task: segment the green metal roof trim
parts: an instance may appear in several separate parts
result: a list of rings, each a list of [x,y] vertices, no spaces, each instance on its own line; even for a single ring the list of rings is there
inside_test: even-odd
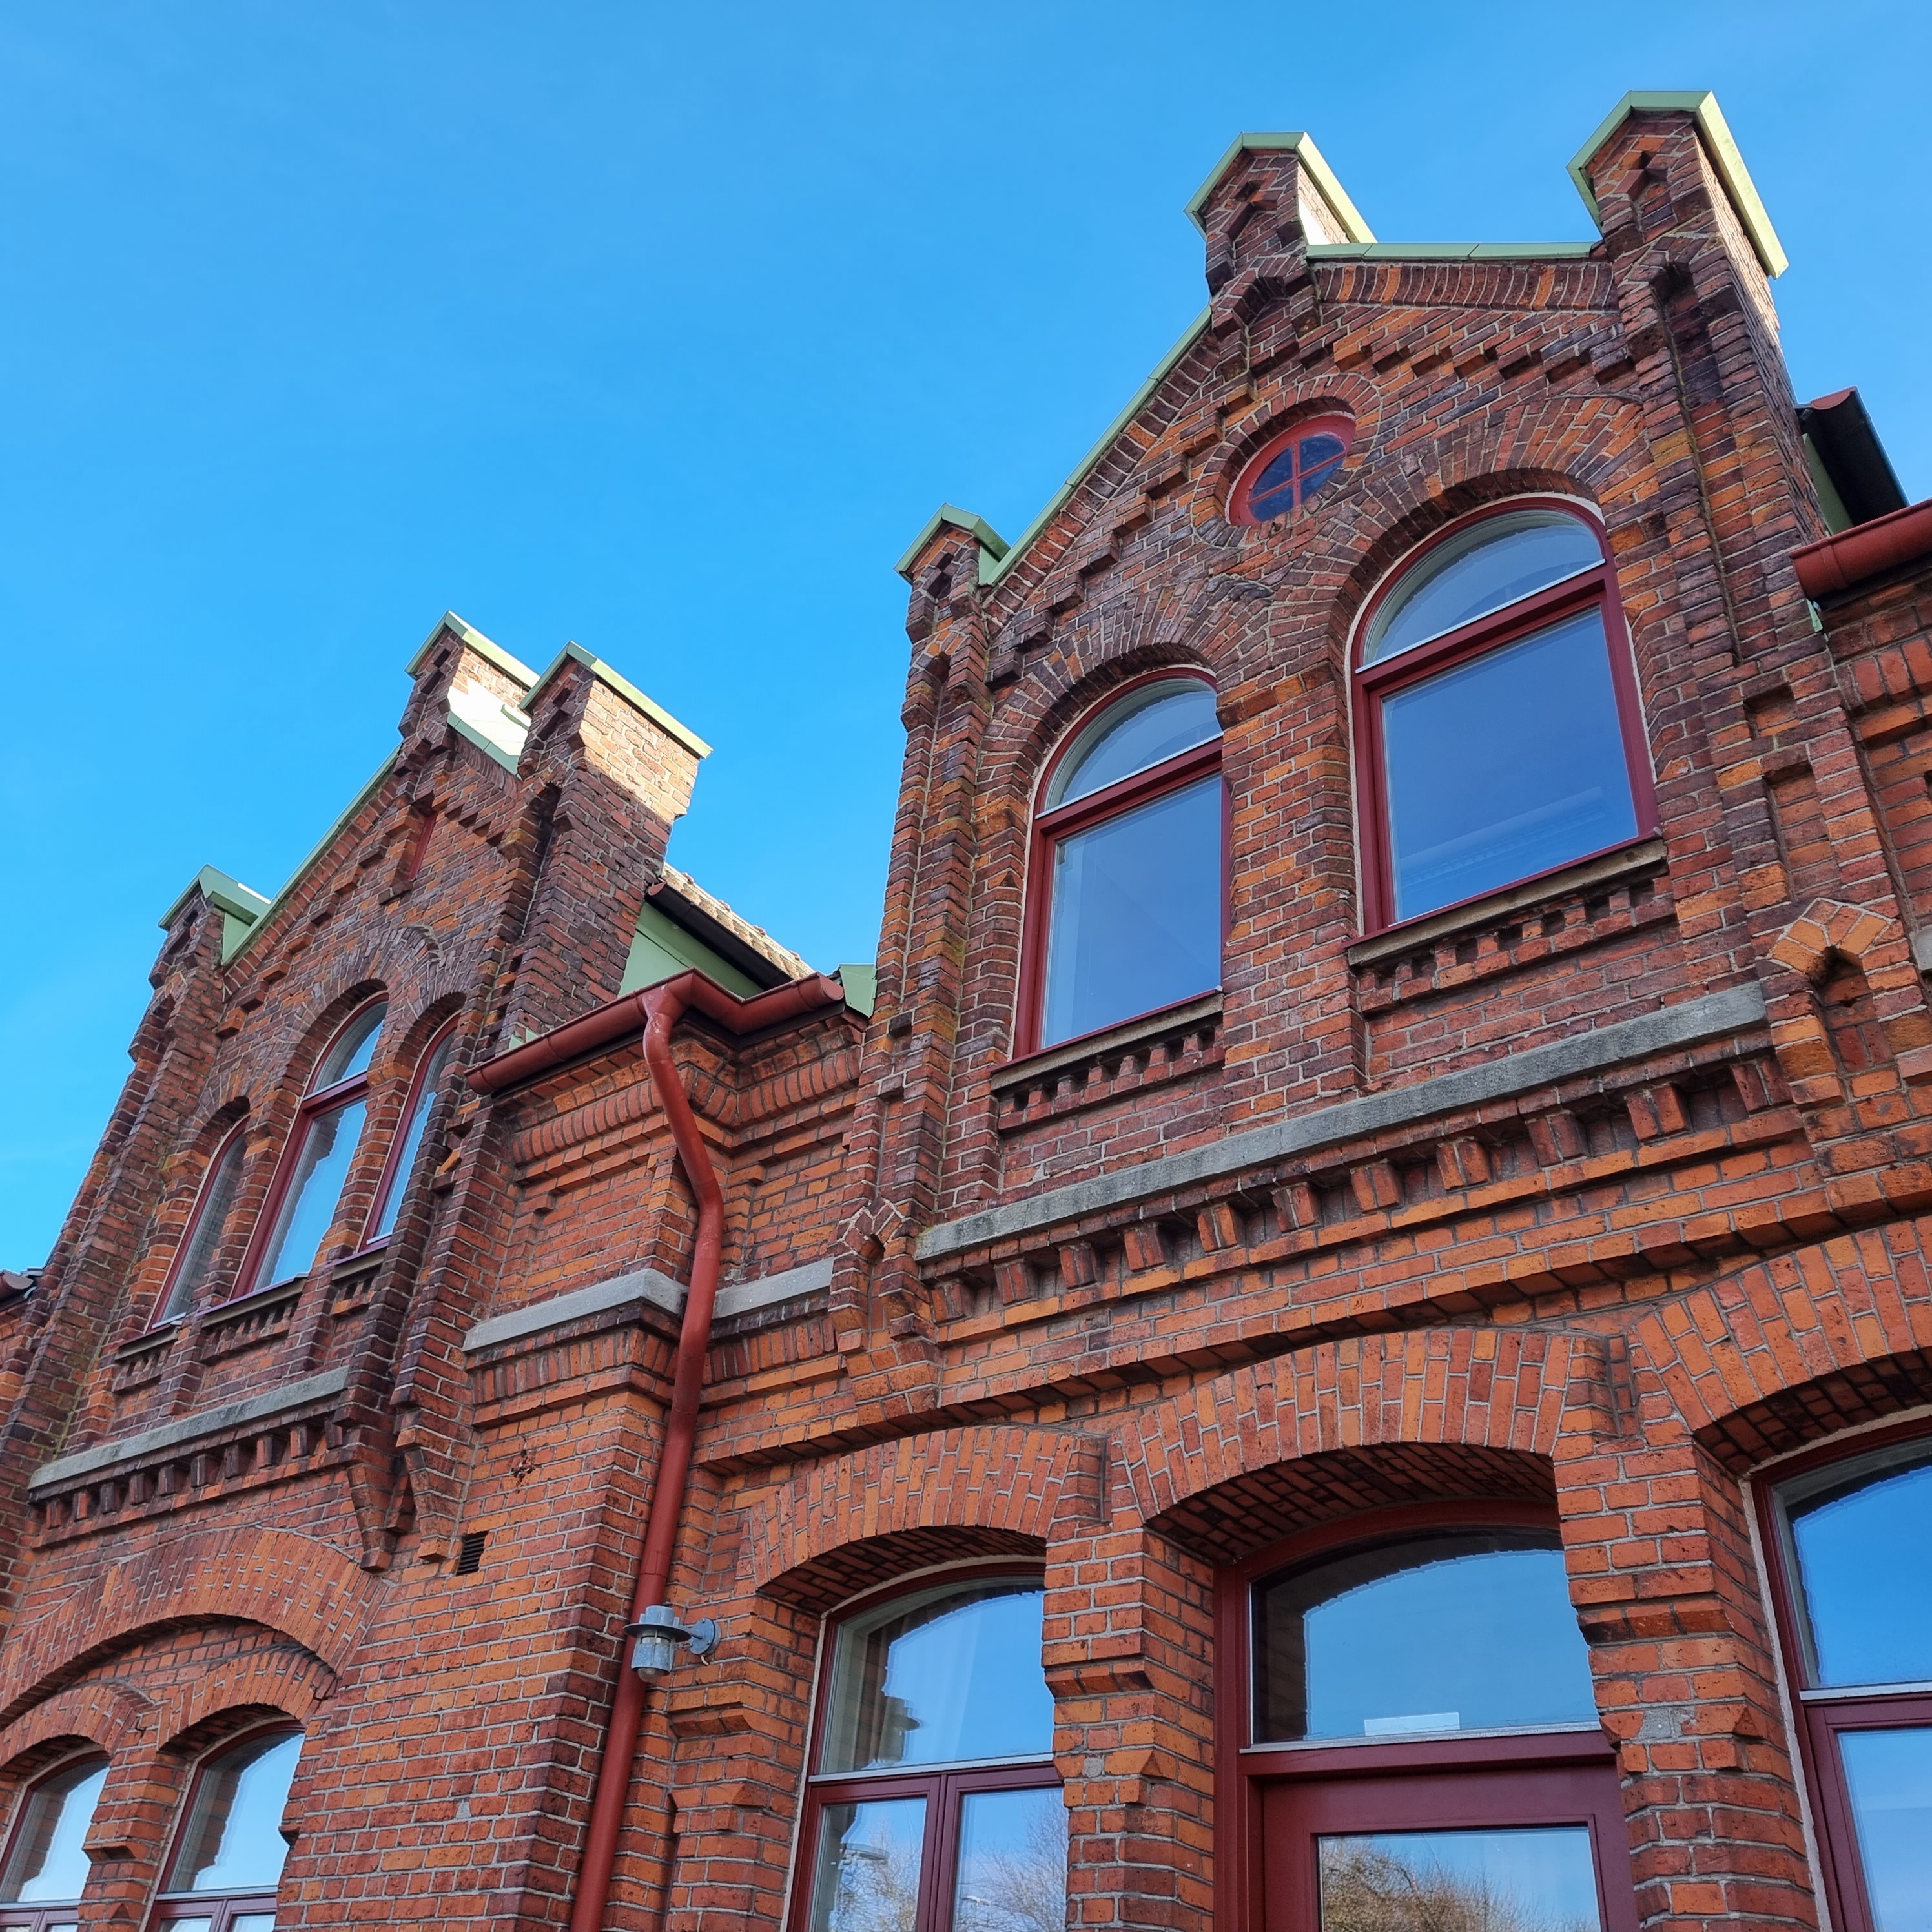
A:
[[[757,982],[647,902],[641,908],[618,992],[620,996],[657,984],[693,968],[730,992],[747,999],[764,990]]]
[[[941,503],[894,567],[898,573],[910,581],[912,568],[919,556],[942,527],[956,527],[974,538],[984,552],[990,552],[995,562],[1005,556],[1009,547],[992,526],[977,514],[948,503]]]
[[[538,694],[568,661],[574,661],[585,666],[598,680],[628,701],[700,759],[709,756],[713,748],[607,664],[574,641],[568,642],[548,667],[536,680],[525,701],[525,710],[532,710]]]
[[[297,867],[285,884],[264,907],[257,920],[224,947],[223,964],[230,963],[254,944],[342,832],[389,777],[400,754],[400,749],[391,753]]]
[[[406,667],[408,675],[415,676],[428,656],[437,638],[447,629],[470,649],[527,689],[537,682],[537,674],[452,611],[446,611]]]
[[[1373,242],[1375,237],[1310,136],[1301,131],[1276,133],[1243,133],[1238,136],[1186,206],[1186,213],[1199,230],[1206,232],[1200,213],[1217,184],[1244,152],[1294,151],[1351,242]]]
[[[1424,261],[1568,260],[1588,258],[1601,245],[1599,242],[1564,242],[1545,243],[1388,243],[1310,244],[1306,252],[1310,260],[1418,260]]]
[[[848,962],[840,964],[834,974],[843,988],[846,1005],[868,1019],[875,1010],[877,990],[877,970],[875,962]]]
[[[1706,91],[1634,91],[1627,93],[1570,163],[1568,170],[1592,216],[1600,227],[1601,213],[1585,171],[1589,162],[1630,114],[1643,112],[1693,114],[1707,149],[1767,276],[1775,279],[1790,263],[1712,92]]]
[[[170,930],[197,890],[208,903],[221,913],[224,920],[222,951],[224,961],[238,946],[242,938],[268,908],[271,901],[214,867],[203,866],[188,887],[169,908],[158,922],[164,930]]]

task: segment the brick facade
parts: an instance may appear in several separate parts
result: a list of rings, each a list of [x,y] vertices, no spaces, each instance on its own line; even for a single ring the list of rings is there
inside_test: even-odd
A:
[[[1021,547],[947,511],[910,555],[906,749],[872,1012],[856,995],[746,1035],[690,1014],[672,1046],[726,1196],[724,1274],[671,1600],[721,1620],[724,1642],[650,1692],[606,1921],[617,1932],[710,1932],[784,1922],[824,1612],[891,1579],[994,1552],[1044,1566],[1054,1752],[1072,1828],[1071,1924],[1123,1929],[1242,1925],[1217,1708],[1216,1577],[1309,1526],[1444,1498],[1544,1510],[1562,1546],[1622,1784],[1643,1926],[1819,1927],[1818,1824],[1798,1760],[1750,1499],[1770,1460],[1932,1408],[1932,560],[1910,557],[1814,607],[1792,555],[1826,536],[1781,361],[1754,198],[1689,106],[1649,106],[1616,124],[1585,165],[1604,234],[1594,247],[1449,250],[1356,243],[1303,148],[1238,147],[1199,200],[1211,303],[1203,322]],[[244,920],[203,879],[171,916],[127,1087],[38,1284],[0,1300],[0,1796],[86,1740],[110,1756],[82,1923],[140,1926],[192,1766],[214,1742],[278,1713],[304,1727],[278,1925],[550,1928],[566,1922],[664,1418],[696,1213],[637,1034],[493,1090],[464,1076],[610,1001],[704,748],[605,667],[573,650],[539,679],[453,618],[417,656],[398,749],[280,898]],[[1474,908],[1364,938],[1349,706],[1351,625],[1392,566],[1458,514],[1525,494],[1580,500],[1603,520],[1629,632],[1658,789],[1657,836]],[[1012,1060],[1034,791],[1051,750],[1112,688],[1168,667],[1210,679],[1225,731],[1231,902],[1222,988],[1149,1024]],[[361,1151],[308,1278],[232,1300],[303,1092],[342,1018],[375,993],[388,1000]],[[1338,409],[1357,424],[1347,471],[1292,524],[1238,526],[1223,512],[1246,460],[1298,415]],[[248,1155],[211,1290],[178,1325],[150,1330],[211,1156],[238,1124]],[[422,1049],[452,1020],[458,1044],[391,1240],[358,1245]]]

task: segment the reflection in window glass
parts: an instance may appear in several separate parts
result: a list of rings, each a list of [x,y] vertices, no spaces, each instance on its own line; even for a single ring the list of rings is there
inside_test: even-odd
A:
[[[1601,614],[1593,609],[1549,629],[1408,686],[1381,701],[1395,918],[1403,920],[1453,904],[1634,837],[1637,823]]]
[[[1083,798],[1220,736],[1214,692],[1199,682],[1185,680],[1153,684],[1102,717],[1070,752],[1050,790],[1047,802],[1049,808]]]
[[[922,1797],[827,1805],[821,1816],[808,1932],[916,1932],[926,1804]]]
[[[1246,505],[1248,516],[1257,524],[1287,514],[1303,505],[1338,472],[1348,446],[1341,436],[1324,431],[1308,435],[1288,444],[1267,463],[1250,488]]]
[[[306,1274],[314,1264],[320,1243],[332,1223],[363,1125],[367,1102],[359,1099],[315,1115],[306,1129],[302,1147],[256,1280],[263,1288]]]
[[[272,1912],[238,1913],[230,1918],[226,1932],[274,1932],[274,1915]]]
[[[834,1659],[821,1770],[847,1772],[1048,1754],[1052,1748],[1052,1702],[1045,1682],[1041,1654],[1043,1592],[1036,1582],[999,1581],[965,1587],[948,1586],[895,1601],[842,1626]]]
[[[207,1768],[199,1781],[194,1808],[171,1869],[167,1888],[170,1891],[240,1892],[273,1890],[279,1878],[288,1849],[279,1828],[302,1744],[299,1732],[256,1739],[231,1750]]]
[[[1932,1728],[1840,1731],[1839,1738],[1862,1865],[1876,1932],[1918,1932],[1932,1925]]]
[[[217,1154],[215,1164],[205,1180],[194,1210],[186,1247],[177,1268],[166,1305],[157,1319],[172,1320],[194,1307],[219,1253],[222,1233],[238,1186],[245,1156],[245,1135],[238,1132],[232,1136]]]
[[[331,1045],[308,1090],[316,1094],[368,1072],[386,1012],[386,1003],[378,1001],[358,1015]]]
[[[1799,1580],[1812,1684],[1821,1687],[1932,1681],[1932,1447],[1920,1443],[1856,1465],[1853,1472],[1840,1468],[1784,1492]]]
[[[1600,1932],[1601,1924],[1589,1832],[1585,1826],[1404,1832],[1321,1837],[1318,1840],[1322,1932]]]
[[[1222,967],[1222,884],[1221,784],[1211,776],[1060,840],[1055,847],[1040,1044],[1049,1046],[1220,986]]]
[[[67,1767],[36,1786],[28,1798],[4,1874],[0,1874],[0,1900],[23,1903],[78,1899],[83,1888],[90,1863],[82,1845],[108,1771],[105,1761],[93,1760]]]
[[[436,1046],[418,1082],[403,1138],[392,1164],[386,1198],[371,1239],[392,1233],[440,1081],[454,1046],[454,1036],[452,1032]]]
[[[1597,1715],[1585,1642],[1568,1595],[1562,1558],[1554,1538],[1526,1533],[1486,1532],[1441,1537],[1357,1551],[1258,1586],[1255,1593],[1256,1741],[1266,1742],[1549,1726],[1592,1721]]]
[[[1067,1822],[1063,1796],[1058,1787],[970,1792],[962,1800],[952,1932],[1064,1932],[1066,1911]]]
[[[1364,664],[1379,662],[1604,562],[1595,534],[1578,520],[1554,511],[1528,511],[1484,520],[1430,554],[1377,618],[1364,653]]]

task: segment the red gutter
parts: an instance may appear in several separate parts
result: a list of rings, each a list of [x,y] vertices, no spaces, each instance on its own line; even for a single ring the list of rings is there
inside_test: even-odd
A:
[[[635,1622],[648,1607],[665,1602],[692,1460],[720,1264],[724,1214],[724,1194],[670,1049],[670,1034],[686,1011],[694,1007],[742,1036],[844,1000],[842,986],[820,974],[741,1000],[693,970],[641,992],[626,996],[476,1068],[468,1078],[476,1091],[496,1092],[644,1031],[644,1053],[698,1210],[698,1228],[662,1448],[652,1492],[629,1618]],[[571,1932],[601,1932],[642,1720],[645,1688],[620,1646],[617,1685],[596,1775],[590,1818],[569,1922]]]
[[[1932,555],[1932,499],[1874,519],[1793,551],[1792,556],[1802,587],[1814,601],[1846,592],[1861,581],[1894,571]]]

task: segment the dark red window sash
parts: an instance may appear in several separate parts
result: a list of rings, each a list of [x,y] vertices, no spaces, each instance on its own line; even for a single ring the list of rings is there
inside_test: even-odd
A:
[[[1786,1458],[1756,1472],[1754,1486],[1778,1642],[1796,1715],[1795,1743],[1816,1825],[1815,1840],[1833,1924],[1839,1932],[1870,1932],[1874,1922],[1864,1880],[1850,1796],[1836,1741],[1839,1732],[1932,1723],[1932,1695],[1919,1690],[1819,1691],[1809,1684],[1809,1670],[1801,1640],[1796,1586],[1777,1500],[1778,1490],[1793,1478],[1928,1434],[1925,1422],[1919,1420],[1873,1431]]]
[[[28,1780],[19,1794],[11,1827],[0,1839],[0,1872],[4,1872],[14,1856],[27,1822],[34,1795],[42,1786],[88,1763],[97,1770],[107,1761],[98,1750],[72,1752]],[[78,1900],[0,1903],[0,1929],[10,1932],[38,1932],[43,1924],[75,1922],[79,1917]]]
[[[221,1166],[236,1143],[246,1133],[246,1120],[237,1124],[218,1143],[203,1170],[189,1214],[152,1305],[153,1313],[147,1333],[172,1324],[194,1312],[192,1307],[184,1308],[176,1316],[164,1316],[186,1261],[200,1231],[201,1223],[208,1207],[208,1192]],[[227,1218],[231,1218],[239,1202],[240,1186],[230,1200]]]
[[[1443,914],[1546,875],[1534,874],[1399,922],[1394,916],[1394,890],[1382,727],[1382,702],[1400,689],[1504,646],[1594,605],[1600,614],[1636,824],[1633,839],[1604,850],[1655,836],[1658,828],[1654,781],[1631,647],[1607,548],[1600,529],[1560,499],[1519,498],[1453,525],[1393,575],[1366,606],[1358,628],[1359,654],[1387,598],[1408,580],[1429,552],[1479,521],[1528,508],[1562,509],[1596,533],[1604,556],[1602,563],[1390,658],[1356,669],[1352,681],[1352,707],[1357,753],[1358,795],[1365,937]],[[1600,855],[1589,852],[1564,861],[1558,872]]]
[[[1036,813],[1033,822],[1022,916],[1023,928],[1014,1060],[1039,1050],[1057,846],[1064,839],[1193,783],[1220,770],[1223,740],[1219,736],[1072,802]],[[1228,928],[1228,802],[1224,788],[1222,800],[1223,940]],[[1124,1014],[1095,1032],[1103,1033],[1145,1016]],[[1050,786],[1055,767],[1050,765],[1042,781],[1042,794]],[[1172,680],[1172,672],[1162,672],[1137,684]],[[1111,694],[1106,709],[1118,704],[1124,692]],[[1076,1043],[1070,1039],[1052,1043],[1056,1049]],[[1079,736],[1077,731],[1067,734],[1070,746]]]
[[[376,1237],[372,1232],[383,1216],[392,1188],[407,1184],[408,1175],[398,1172],[403,1144],[430,1068],[439,1049],[454,1030],[456,1022],[452,1019],[433,1034],[418,1055],[400,1109],[391,1130],[382,1168],[362,1224],[362,1244],[358,1252],[367,1252],[387,1245],[388,1236]]]

